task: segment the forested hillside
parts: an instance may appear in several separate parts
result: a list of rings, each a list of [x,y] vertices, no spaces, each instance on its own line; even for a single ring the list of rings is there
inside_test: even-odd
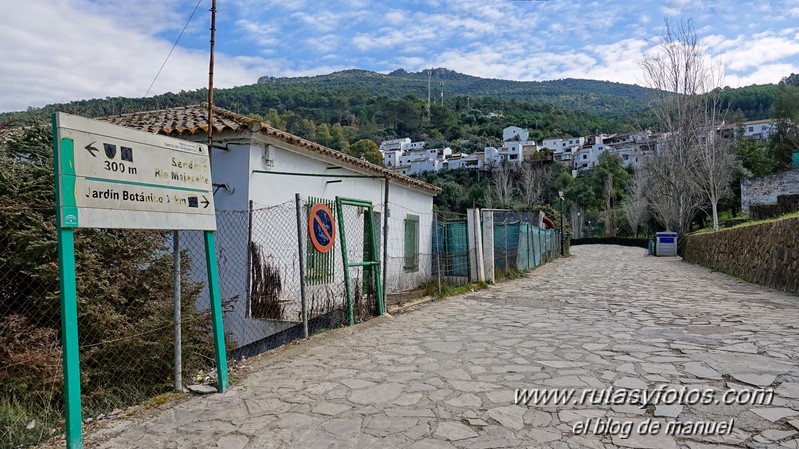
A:
[[[481,78],[460,73],[443,68],[435,68],[429,76],[427,71],[413,73],[400,69],[388,74],[359,70],[347,70],[319,76],[286,78],[261,77],[257,83],[287,87],[298,86],[316,90],[352,89],[367,92],[373,95],[396,98],[411,95],[421,98],[427,98],[428,86],[431,86],[431,96],[434,101],[440,101],[442,89],[445,100],[452,96],[489,97],[540,104],[550,104],[569,109],[576,109],[614,118],[623,118],[630,114],[635,114],[643,110],[651,91],[640,86],[604,81],[569,79],[546,81],[518,81]]]
[[[375,140],[406,136],[416,140],[425,140],[432,145],[448,145],[457,150],[470,151],[497,144],[503,127],[513,125],[529,128],[533,139],[567,135],[622,132],[653,124],[652,115],[646,112],[649,90],[637,86],[598,81],[569,79],[539,82],[523,82],[479,78],[444,69],[434,69],[430,78],[433,102],[428,115],[427,102],[428,74],[423,72],[414,73],[398,70],[387,75],[360,70],[349,70],[316,77],[281,78],[262,77],[258,84],[214,90],[215,104],[238,113],[258,117],[277,127],[340,150],[364,138]],[[147,98],[112,98],[83,100],[31,109],[25,112],[0,114],[0,123],[11,121],[19,123],[47,122],[52,111],[62,111],[93,117],[195,104],[207,100],[207,89],[161,94]],[[778,89],[775,84],[734,89],[725,87],[722,92],[725,103],[742,120],[762,119],[770,116]],[[443,107],[440,94],[442,81],[444,92]]]

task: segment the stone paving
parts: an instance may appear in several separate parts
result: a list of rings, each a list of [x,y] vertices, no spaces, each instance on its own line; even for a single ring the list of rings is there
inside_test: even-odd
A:
[[[515,447],[560,449],[633,447],[646,448],[799,448],[799,297],[756,286],[673,258],[644,257],[644,249],[612,246],[580,246],[572,248],[572,257],[550,263],[519,279],[463,296],[429,304],[408,313],[373,320],[354,328],[336,330],[253,361],[256,370],[224,394],[195,398],[148,419],[127,426],[127,430],[103,444],[103,448],[396,448],[494,448]],[[655,392],[660,385],[661,391],[716,389],[714,399],[729,389],[736,391],[772,387],[775,395],[766,405],[671,404],[661,403],[638,404],[514,404],[516,389],[560,389]],[[728,423],[732,419],[732,431],[720,428],[706,436],[682,426],[685,436],[665,433],[667,423]],[[640,422],[659,422],[664,428],[650,436],[637,429]],[[611,433],[600,428],[615,422]]]

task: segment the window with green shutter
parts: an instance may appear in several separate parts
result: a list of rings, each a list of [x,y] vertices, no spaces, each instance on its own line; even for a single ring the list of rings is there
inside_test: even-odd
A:
[[[335,248],[325,253],[321,253],[316,250],[311,243],[310,237],[306,232],[306,273],[305,277],[307,285],[320,285],[334,283],[335,268],[334,263]],[[311,208],[313,204],[320,203],[327,205],[333,211],[335,211],[335,202],[331,200],[309,197],[305,207],[306,209],[306,223]]]
[[[404,237],[405,242],[404,251],[404,269],[409,272],[418,271],[419,267],[419,217],[414,215],[407,215],[404,221]]]

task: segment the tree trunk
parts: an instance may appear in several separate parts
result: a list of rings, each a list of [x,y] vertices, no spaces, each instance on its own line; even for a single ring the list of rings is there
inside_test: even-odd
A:
[[[718,200],[714,198],[714,199],[711,200],[712,205],[713,223],[713,227],[715,233],[719,230],[718,213]]]

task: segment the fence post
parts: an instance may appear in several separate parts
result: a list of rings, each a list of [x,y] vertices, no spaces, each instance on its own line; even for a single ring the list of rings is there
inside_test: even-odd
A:
[[[486,282],[495,283],[495,267],[494,254],[495,250],[494,243],[494,231],[493,210],[482,210],[482,236],[484,252],[483,256],[483,260]]]
[[[433,244],[435,249],[436,259],[437,285],[439,296],[442,292],[441,275],[440,255],[438,237],[438,218],[434,213],[433,218],[433,228],[434,236]]]
[[[173,231],[173,291],[174,313],[173,323],[174,329],[174,390],[179,392],[182,388],[182,346],[181,323],[181,277],[179,235],[179,231]]]
[[[390,177],[386,176],[385,179],[383,221],[383,236],[382,240],[383,248],[383,266],[382,277],[384,305],[386,301],[385,298],[388,294],[387,283],[387,268],[388,257],[387,253],[389,232],[389,195]]]
[[[528,223],[526,227],[527,229],[527,235],[525,241],[526,248],[527,254],[526,268],[527,270],[531,270],[532,269],[530,263],[530,253],[532,249],[531,246],[531,241],[530,243],[532,228],[531,230],[531,225]]]
[[[503,226],[505,237],[505,249],[504,247],[505,271],[506,275],[510,273],[509,256],[510,249],[509,246],[509,238],[508,219],[506,215]]]
[[[247,292],[247,311],[246,316],[251,319],[252,313],[251,307],[252,301],[252,272],[253,268],[252,261],[253,244],[252,246],[253,214],[253,200],[249,200],[248,205],[248,222],[247,261],[247,270],[246,274],[247,282],[246,286]]]
[[[301,315],[303,326],[303,337],[308,339],[309,333],[307,311],[306,292],[305,287],[305,274],[303,241],[304,241],[302,230],[301,198],[299,193],[295,193],[297,232],[298,254],[300,285],[301,307]]]
[[[480,213],[479,209],[467,209],[467,246],[468,250],[470,282],[485,282],[485,275],[483,261],[483,247],[480,228]]]

